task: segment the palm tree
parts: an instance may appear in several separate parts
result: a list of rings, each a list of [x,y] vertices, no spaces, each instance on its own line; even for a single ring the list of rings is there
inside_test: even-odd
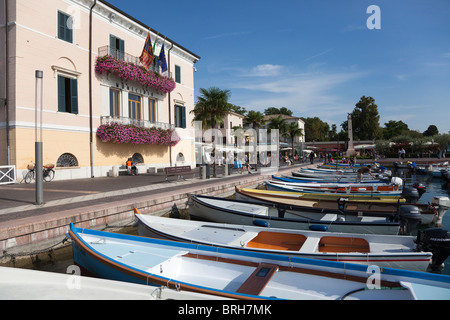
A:
[[[260,112],[257,112],[252,110],[248,112],[243,121],[244,127],[249,127],[251,126],[256,132],[256,145],[258,145],[259,141],[259,131],[258,129],[262,127],[265,123],[264,115]],[[254,159],[255,163],[255,170],[257,170],[258,165],[256,159]],[[256,152],[252,154],[256,157]]]
[[[200,90],[201,96],[199,96],[196,104],[193,110],[190,112],[194,114],[194,121],[201,121],[204,130],[210,128],[215,129],[218,124],[223,123],[223,119],[231,110],[228,100],[231,94],[229,90],[222,90],[216,87],[211,87],[208,89],[201,88]],[[213,167],[213,174],[216,178],[216,163],[214,160]],[[215,154],[215,146],[216,142],[213,137],[213,151]]]
[[[299,127],[297,122],[291,122],[288,126],[287,124],[287,129],[285,133],[285,135],[290,137],[291,139],[291,143],[293,155],[294,155],[294,143],[295,137],[302,137],[303,135],[303,129]]]

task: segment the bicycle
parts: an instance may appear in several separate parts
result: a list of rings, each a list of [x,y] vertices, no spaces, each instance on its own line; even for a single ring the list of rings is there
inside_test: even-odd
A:
[[[49,182],[53,180],[55,175],[54,165],[53,164],[49,164],[44,166],[43,167],[43,177],[44,181]],[[32,163],[27,166],[28,172],[25,177],[25,183],[28,184],[35,180],[35,165],[36,164]]]

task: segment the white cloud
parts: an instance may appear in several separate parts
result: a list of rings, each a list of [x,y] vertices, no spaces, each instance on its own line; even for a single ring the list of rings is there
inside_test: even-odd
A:
[[[341,85],[345,85],[364,76],[362,72],[300,72],[296,73],[282,72],[277,73],[278,71],[287,70],[287,68],[280,66],[273,67],[253,67],[253,71],[259,70],[261,74],[272,72],[272,78],[268,77],[250,77],[240,78],[246,80],[236,81],[231,85],[231,89],[239,89],[241,97],[237,97],[234,93],[233,98],[237,98],[238,104],[249,109],[261,111],[270,106],[284,106],[290,108],[296,116],[305,116],[318,117],[325,121],[340,125],[341,119],[345,118],[347,113],[352,111],[355,101],[349,102],[343,100],[344,98],[339,96],[339,89]]]
[[[251,70],[247,76],[262,77],[273,76],[279,76],[283,68],[284,67],[280,65],[264,64],[263,65],[259,65],[255,67]]]

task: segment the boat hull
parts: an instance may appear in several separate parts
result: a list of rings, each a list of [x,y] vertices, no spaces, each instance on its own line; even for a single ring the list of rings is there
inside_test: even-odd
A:
[[[225,199],[219,199],[222,203],[220,205],[213,205],[204,200],[212,199],[210,197],[195,195],[190,198],[189,213],[194,219],[204,220],[214,222],[247,225],[269,226],[275,228],[302,230],[325,230],[330,232],[382,234],[398,235],[400,227],[399,223],[387,222],[385,217],[366,217],[354,222],[344,221],[336,221],[336,214],[324,215],[321,220],[317,220],[310,218],[305,218],[298,214],[286,212],[284,217],[273,215],[269,215],[268,210],[265,206],[258,207]],[[227,202],[230,203],[226,209]]]
[[[100,277],[114,277],[140,283],[155,283],[183,291],[191,291],[215,295],[227,298],[250,299],[334,299],[381,299],[392,300],[397,299],[406,300],[419,298],[426,286],[426,298],[435,299],[448,299],[450,295],[450,277],[419,272],[386,268],[381,271],[375,267],[270,254],[266,253],[246,252],[231,249],[168,241],[75,228],[71,225],[69,233],[74,249],[74,262]],[[370,277],[376,271],[377,283],[373,286]],[[366,290],[376,288],[380,290]]]
[[[339,262],[344,262],[425,272],[431,262],[432,254],[428,252],[415,252],[415,237],[403,236],[387,236],[333,233],[324,233],[309,231],[286,230],[274,228],[265,228],[240,225],[212,223],[156,217],[136,214],[138,225],[138,232],[140,236],[161,238],[167,240],[218,246],[226,248],[302,257],[305,258]],[[390,252],[366,252],[371,248],[384,248],[389,248]]]

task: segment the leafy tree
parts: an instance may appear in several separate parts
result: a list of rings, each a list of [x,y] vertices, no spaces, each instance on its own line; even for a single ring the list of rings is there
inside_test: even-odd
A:
[[[324,122],[320,119],[318,117],[310,118],[302,118],[304,117],[300,118],[305,122],[305,139],[307,142],[316,141],[326,141],[328,137],[330,129],[328,123]]]
[[[274,107],[270,107],[264,110],[264,112],[265,115],[274,115],[281,114],[289,116],[292,116],[293,112],[285,107],[278,108]]]
[[[434,125],[430,125],[428,128],[423,134],[425,136],[432,137],[430,136],[438,135],[439,133],[439,132],[438,128]]]
[[[390,120],[388,123],[385,123],[385,127],[383,129],[383,139],[388,140],[396,136],[398,136],[405,132],[405,131],[409,131],[408,125],[401,121]]]
[[[378,107],[375,103],[375,100],[371,97],[366,97],[364,95],[356,105],[352,113],[352,120],[354,136],[355,139],[368,140],[372,140],[381,137],[382,131],[379,125],[379,121],[380,117],[378,113]]]
[[[232,111],[241,115],[245,115],[247,112],[248,111],[244,108],[243,107],[231,104],[230,103],[230,108]]]

